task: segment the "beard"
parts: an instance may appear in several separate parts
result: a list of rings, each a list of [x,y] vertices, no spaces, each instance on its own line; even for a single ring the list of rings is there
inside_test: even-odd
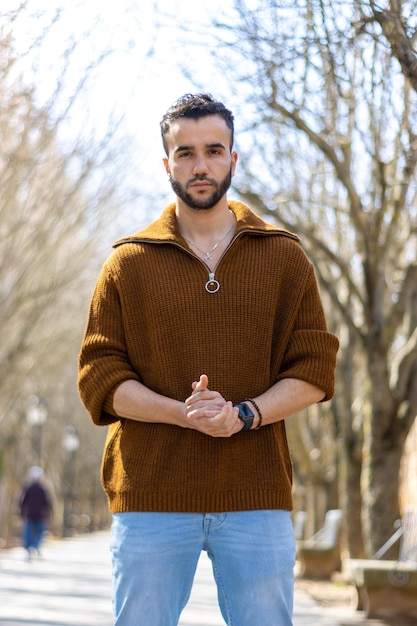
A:
[[[171,177],[170,180],[171,185],[174,192],[188,207],[199,210],[205,210],[213,208],[222,198],[230,187],[232,178],[232,171],[231,167],[228,173],[220,183],[203,175],[204,176],[198,176],[192,179],[184,186],[178,181]],[[193,196],[187,192],[186,187],[194,182],[203,180],[207,181],[214,186],[214,191],[210,196],[202,199]]]

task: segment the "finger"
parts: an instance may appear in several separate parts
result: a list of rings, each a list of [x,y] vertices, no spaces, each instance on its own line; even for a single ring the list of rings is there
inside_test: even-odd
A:
[[[203,374],[201,374],[199,380],[196,384],[194,391],[203,391],[207,389],[208,387],[208,379],[207,375]]]

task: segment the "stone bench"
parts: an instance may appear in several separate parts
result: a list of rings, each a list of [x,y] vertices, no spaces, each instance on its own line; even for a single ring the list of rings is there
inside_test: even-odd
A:
[[[339,539],[342,515],[342,511],[337,509],[327,511],[324,522],[323,528],[309,539],[297,542],[297,556],[300,566],[299,574],[303,577],[314,579],[329,579],[331,575],[334,571],[340,571],[341,565]]]
[[[404,616],[417,618],[417,510],[410,509],[405,512],[403,519],[396,522],[397,529],[393,534],[371,559],[346,559],[343,563],[343,572],[346,578],[354,583],[356,590],[356,608],[365,611],[366,616],[370,618],[391,618],[395,616]],[[383,560],[382,558],[397,541],[400,541],[399,560]]]
[[[347,559],[343,564],[343,573],[355,586],[356,590],[355,609],[363,610],[368,618],[390,618],[397,616],[417,617],[417,563],[400,561],[392,561],[372,559]]]

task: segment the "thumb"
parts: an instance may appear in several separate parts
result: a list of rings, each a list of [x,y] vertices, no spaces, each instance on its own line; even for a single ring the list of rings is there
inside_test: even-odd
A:
[[[207,375],[203,374],[201,375],[200,376],[199,380],[196,384],[195,387],[193,387],[195,391],[205,391],[208,387],[208,379]]]

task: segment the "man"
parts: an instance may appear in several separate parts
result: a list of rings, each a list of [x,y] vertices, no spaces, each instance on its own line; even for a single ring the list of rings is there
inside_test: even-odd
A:
[[[94,293],[80,359],[79,392],[95,423],[109,426],[101,474],[113,515],[112,544],[114,587],[114,623],[118,626],[175,626],[188,599],[200,551],[205,549],[212,560],[222,614],[227,624],[239,626],[291,626],[295,548],[291,519],[291,463],[286,441],[284,419],[310,405],[332,397],[337,339],[328,333],[312,267],[294,235],[267,224],[242,203],[228,201],[226,194],[236,167],[237,155],[233,148],[233,115],[209,94],[187,95],[179,99],[161,119],[161,133],[166,154],[164,165],[176,197],[155,222],[137,234],[118,241],[102,271]]]
[[[46,488],[42,483],[44,472],[42,468],[38,466],[32,466],[28,472],[28,483],[23,488],[20,497],[19,505],[21,518],[24,520],[23,537],[23,545],[27,552],[27,557],[29,561],[35,555],[40,556],[40,550],[49,519],[52,513],[52,502],[49,494]]]

